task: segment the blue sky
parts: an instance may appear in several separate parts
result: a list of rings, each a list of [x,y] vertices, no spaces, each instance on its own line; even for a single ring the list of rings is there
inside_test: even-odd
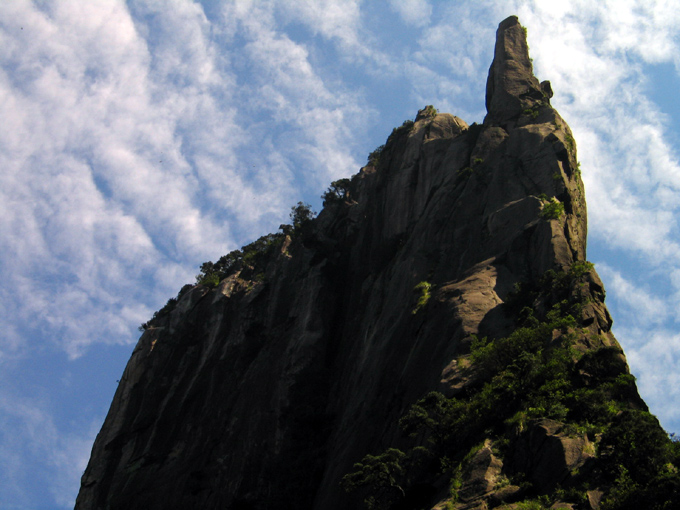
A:
[[[8,0],[0,3],[0,262],[0,498],[4,509],[72,508],[92,442],[106,414],[120,375],[139,335],[137,327],[196,275],[199,266],[278,228],[299,199],[320,208],[320,195],[332,180],[356,173],[373,149],[384,142],[391,130],[429,103],[470,123],[483,121],[485,83],[498,22],[514,13],[526,27],[537,78],[551,80],[555,94],[552,103],[571,126],[577,142],[589,209],[589,256],[604,280],[616,329],[644,398],[669,431],[680,431],[680,233],[678,226],[680,199],[680,2],[643,0],[533,1],[427,1],[307,0],[200,2],[187,0],[107,1],[46,1]]]

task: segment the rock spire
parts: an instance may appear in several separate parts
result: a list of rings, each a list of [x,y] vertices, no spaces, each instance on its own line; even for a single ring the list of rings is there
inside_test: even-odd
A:
[[[493,60],[488,76],[486,90],[486,105],[488,113],[484,123],[501,123],[518,117],[524,110],[529,109],[546,100],[547,96],[533,73],[532,61],[529,56],[526,29],[521,26],[516,16],[510,16],[502,22],[498,27]]]

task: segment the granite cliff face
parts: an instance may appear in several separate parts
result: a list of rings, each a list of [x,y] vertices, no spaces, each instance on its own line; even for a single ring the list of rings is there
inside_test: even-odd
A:
[[[483,125],[468,125],[459,118],[427,108],[392,133],[382,150],[355,176],[338,184],[317,218],[264,241],[255,251],[223,262],[213,283],[184,288],[175,303],[147,325],[128,363],[83,478],[76,509],[355,509],[365,499],[378,508],[487,508],[540,495],[567,503],[559,508],[595,508],[615,483],[596,450],[607,441],[606,427],[595,432],[574,426],[573,411],[536,410],[521,399],[530,389],[513,393],[517,410],[491,410],[503,420],[481,417],[446,457],[432,452],[421,467],[385,465],[388,482],[372,483],[359,475],[340,483],[366,455],[433,445],[432,434],[419,430],[410,440],[398,424],[414,403],[435,389],[442,402],[472,402],[495,379],[484,353],[519,329],[549,331],[542,353],[568,347],[568,367],[576,388],[584,393],[628,372],[621,349],[610,331],[611,319],[605,307],[603,284],[586,260],[586,206],[573,137],[566,123],[550,105],[551,86],[534,78],[523,28],[514,16],[501,23],[487,85],[487,115]],[[608,424],[623,414],[647,410],[632,383],[606,394],[615,407]],[[578,487],[581,501],[556,492],[557,487]],[[572,321],[556,323],[554,317],[568,309]],[[588,472],[593,485],[585,487],[578,471]],[[450,487],[456,464],[460,485]],[[442,457],[451,460],[453,471],[443,466]]]

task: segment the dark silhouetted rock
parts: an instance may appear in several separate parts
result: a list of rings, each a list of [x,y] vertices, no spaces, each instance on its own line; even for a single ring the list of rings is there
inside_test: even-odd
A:
[[[514,16],[501,23],[487,85],[485,124],[469,126],[459,118],[427,108],[420,111],[414,123],[395,130],[378,156],[349,181],[346,195],[329,203],[301,234],[293,232],[260,263],[241,262],[215,287],[198,285],[182,293],[175,307],[152,321],[132,353],[103,426],[95,442],[76,505],[77,510],[294,509],[342,510],[357,507],[361,497],[343,492],[338,482],[363,457],[404,441],[397,422],[412,404],[434,388],[448,395],[466,395],[480,380],[467,361],[472,335],[501,339],[517,327],[505,304],[517,284],[538,285],[547,271],[562,272],[586,257],[586,206],[573,137],[566,123],[548,103],[552,90],[533,76],[524,30]],[[509,469],[526,472],[537,491],[550,490],[587,462],[592,450],[587,436],[566,434],[558,422],[544,421],[516,434]],[[611,332],[611,319],[604,304],[604,287],[592,268],[582,284],[567,290],[584,303],[577,329],[553,339],[555,344],[568,340],[580,354],[605,347],[617,373],[628,373],[622,352]],[[470,462],[457,508],[484,508],[516,501],[522,494],[517,484],[500,483],[506,466],[487,443]],[[448,505],[448,486],[438,478],[422,484],[426,504]],[[588,382],[604,370],[589,358],[581,364],[581,378]],[[536,313],[546,314],[549,303],[535,302]],[[628,399],[640,401],[633,385]],[[430,284],[424,295],[421,282]]]

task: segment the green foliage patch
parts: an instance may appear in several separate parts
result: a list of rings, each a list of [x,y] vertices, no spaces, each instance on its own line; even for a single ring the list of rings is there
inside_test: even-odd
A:
[[[507,337],[494,340],[473,338],[470,359],[478,379],[461,396],[448,398],[438,392],[431,392],[413,405],[399,421],[400,428],[407,435],[413,438],[421,452],[420,457],[430,458],[430,466],[437,465],[440,472],[449,472],[453,480],[480,446],[484,437],[496,437],[500,445],[511,420],[529,422],[544,418],[566,419],[573,399],[573,389],[578,386],[577,355],[571,346],[571,337],[577,325],[577,318],[565,312],[572,309],[568,302],[557,303],[540,319],[534,317]],[[546,275],[536,293],[526,292],[521,296],[531,300],[538,294],[551,299],[553,293],[561,295],[576,280],[583,278],[592,266],[581,262],[567,272]],[[421,282],[416,287],[425,303],[432,286],[427,282]],[[409,481],[403,476],[395,482],[406,491]],[[404,452],[404,461],[414,458],[416,449]],[[397,469],[390,471],[398,477]]]
[[[288,228],[284,225],[280,227],[285,233],[293,235],[301,234],[307,231],[311,225],[312,220],[316,217],[316,213],[312,210],[310,205],[299,201],[296,205],[291,208],[290,217],[292,225],[292,230]]]
[[[378,456],[366,455],[361,462],[355,463],[353,467],[354,471],[344,476],[340,485],[347,491],[353,491],[364,488],[369,489],[369,495],[363,500],[369,510],[378,510],[387,509],[395,502],[403,498],[405,493],[400,481],[406,472],[405,466],[406,456],[402,451],[394,448],[390,448]]]
[[[414,292],[418,293],[419,295],[416,305],[412,311],[412,314],[416,314],[420,311],[426,306],[429,301],[431,297],[431,290],[432,284],[426,281],[422,281],[414,287]]]
[[[637,390],[618,347],[603,347],[584,352],[574,349],[576,340],[585,333],[580,328],[581,313],[587,294],[581,291],[593,266],[590,262],[575,262],[567,271],[549,271],[534,285],[519,285],[509,300],[509,310],[523,311],[518,319],[518,327],[506,338],[472,338],[469,372],[475,376],[460,395],[448,398],[438,392],[431,392],[410,407],[399,422],[399,427],[418,446],[387,457],[367,456],[358,466],[373,458],[384,459],[391,477],[388,486],[401,488],[390,492],[392,498],[408,493],[418,479],[436,479],[448,473],[451,480],[451,507],[456,500],[465,467],[485,438],[491,438],[501,456],[514,438],[542,419],[550,418],[563,423],[566,433],[587,434],[591,441],[598,441],[599,460],[586,478],[575,478],[577,484],[566,490],[559,489],[552,497],[531,493],[531,487],[520,477],[512,483],[523,485],[529,498],[517,504],[520,509],[546,509],[559,497],[581,503],[588,488],[612,487],[602,508],[606,510],[675,508],[680,500],[680,446],[665,434],[654,417],[636,407]],[[369,486],[364,484],[365,501],[376,502]],[[393,508],[397,501],[381,499],[383,505],[368,508]],[[355,481],[364,471],[358,469],[346,476]],[[356,485],[345,489],[357,490]]]
[[[458,170],[456,177],[456,182],[468,179],[474,172],[473,168],[468,166]]]
[[[438,110],[432,105],[427,105],[423,110],[419,111],[419,114],[425,117],[432,118],[436,117],[437,113],[438,115]]]
[[[558,308],[550,311],[546,320],[530,327],[517,328],[510,336],[492,341],[485,339],[474,339],[470,358],[479,376],[477,384],[463,397],[446,398],[439,393],[430,393],[412,407],[400,421],[401,428],[410,436],[426,438],[441,455],[446,455],[469,448],[474,441],[479,441],[479,431],[489,431],[501,436],[505,431],[505,422],[522,412],[529,421],[545,418],[563,419],[567,416],[572,395],[573,378],[576,374],[574,360],[575,354],[569,343],[570,337],[569,331],[577,325],[573,316],[561,316]],[[559,335],[558,340],[554,340],[555,334]]]
[[[324,208],[325,207],[330,204],[341,203],[349,197],[351,182],[351,180],[347,178],[343,178],[332,182],[326,192],[322,196]]]
[[[527,116],[531,118],[531,119],[535,119],[539,116],[540,104],[536,104],[531,107],[523,110],[522,114]]]
[[[367,165],[376,167],[378,165],[381,156],[385,148],[385,144],[379,146],[373,151],[368,155]]]
[[[401,126],[393,128],[392,132],[388,138],[388,141],[393,139],[403,134],[407,134],[413,131],[415,125],[414,121],[408,119],[403,122]]]
[[[210,261],[202,264],[199,273],[196,277],[197,284],[208,284],[213,286],[218,284],[223,279],[241,269],[248,267],[256,270],[255,273],[263,271],[267,262],[276,250],[282,243],[285,237],[284,233],[276,233],[262,236],[255,241],[244,246],[239,250],[235,250],[223,256],[215,263]]]
[[[558,219],[564,214],[565,210],[564,205],[555,198],[553,197],[551,201],[543,205],[542,209],[540,213],[540,217],[547,220]]]
[[[567,149],[572,157],[576,157],[576,145],[575,141],[573,137],[570,133],[566,132],[565,135],[565,144],[567,148]]]
[[[630,510],[643,508],[653,510],[680,508],[680,446],[674,438],[667,435],[660,426],[657,419],[646,411],[631,409],[619,413],[603,435],[599,450],[605,480],[613,485],[602,506],[602,510]]]
[[[207,273],[203,273],[198,275],[197,274],[196,283],[200,285],[206,285],[210,287],[215,287],[219,284],[220,280],[220,275],[214,272]]]
[[[289,215],[292,224],[280,225],[281,232],[267,234],[244,246],[239,250],[234,250],[223,256],[216,262],[208,261],[201,264],[199,271],[195,278],[196,284],[215,287],[224,279],[240,270],[247,269],[251,278],[260,282],[264,281],[264,272],[267,265],[283,242],[286,236],[297,237],[302,237],[310,231],[312,223],[316,215],[309,204],[298,202],[291,210]],[[169,314],[175,306],[179,298],[194,286],[189,284],[184,286],[176,298],[171,298],[162,309],[154,313],[153,317],[138,328],[141,330],[145,330],[156,325],[161,318]],[[336,182],[339,190],[342,185],[341,180]]]
[[[146,322],[141,324],[138,328],[139,331],[144,331],[149,328],[153,326],[155,322],[161,318],[170,314],[175,307],[178,301],[178,298],[170,298],[162,308],[155,312],[150,320]]]

